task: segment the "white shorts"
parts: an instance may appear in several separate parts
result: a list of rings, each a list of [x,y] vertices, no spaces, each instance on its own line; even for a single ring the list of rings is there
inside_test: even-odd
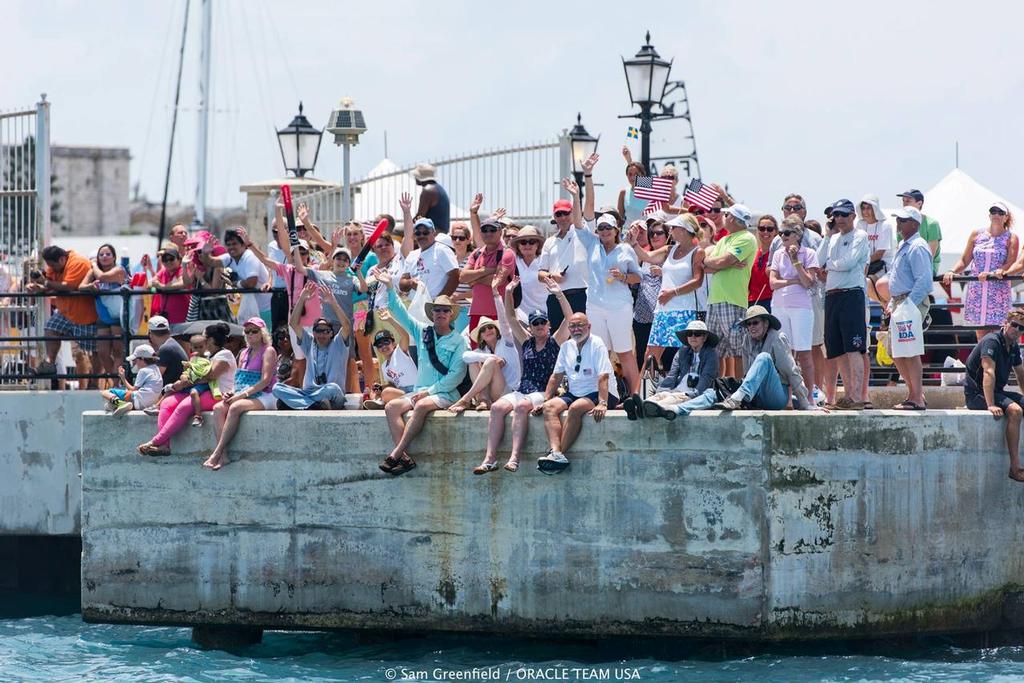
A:
[[[262,405],[264,410],[277,410],[277,399],[271,392],[267,391],[250,397],[251,400],[259,401]]]
[[[432,396],[428,396],[420,400],[420,402],[432,402],[436,405],[438,409],[443,410],[451,406],[454,402],[436,395]],[[403,401],[411,410],[415,405],[409,396],[408,395],[392,400],[395,401]]]
[[[540,407],[544,401],[544,392],[532,392],[528,394],[524,394],[518,391],[513,391],[504,395],[499,399],[508,403],[515,408],[521,401],[525,400],[530,402],[534,408]]]
[[[634,348],[632,333],[632,316],[631,312],[603,310],[589,301],[586,313],[594,334],[603,340],[610,351],[617,353],[632,352]]]
[[[793,308],[773,307],[772,312],[781,322],[781,331],[787,336],[790,341],[793,351],[809,351],[812,345],[814,329],[814,312],[812,308]]]

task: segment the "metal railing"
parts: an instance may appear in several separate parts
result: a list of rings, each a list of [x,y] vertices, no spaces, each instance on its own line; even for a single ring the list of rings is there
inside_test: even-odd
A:
[[[33,381],[48,382],[55,388],[57,380],[104,379],[118,379],[117,373],[93,372],[89,373],[63,372],[40,374],[33,371],[33,359],[45,359],[45,352],[32,353],[47,341],[121,341],[126,355],[132,341],[149,339],[147,335],[139,334],[133,328],[131,303],[133,298],[158,295],[165,296],[184,296],[197,295],[205,297],[227,295],[281,293],[286,291],[280,288],[267,291],[259,288],[213,289],[181,289],[153,291],[149,288],[138,289],[127,287],[114,291],[105,291],[100,294],[90,291],[48,292],[0,292],[0,320],[7,322],[9,316],[22,316],[20,321],[29,323],[23,326],[0,325],[0,385],[19,384]],[[87,335],[54,337],[46,335],[39,324],[39,332],[32,332],[37,326],[31,318],[39,308],[46,308],[46,298],[121,297],[120,327],[122,331],[120,335]],[[38,300],[38,305],[24,302]],[[30,333],[22,334],[21,329],[28,329]],[[234,320],[224,320],[230,324]]]
[[[558,180],[567,174],[568,142],[565,137],[556,140],[507,147],[450,157],[430,162],[436,168],[438,181],[448,193],[451,209],[451,221],[468,220],[468,207],[476,192],[482,192],[489,201],[502,203],[509,217],[521,223],[540,223],[550,218],[550,206],[559,195]],[[411,175],[414,165],[368,176],[352,183],[352,212],[354,217],[367,220],[382,213],[397,214],[397,202],[403,191],[417,197],[417,187]],[[343,224],[341,188],[332,187],[295,196],[296,201],[306,201],[320,228],[332,229]]]

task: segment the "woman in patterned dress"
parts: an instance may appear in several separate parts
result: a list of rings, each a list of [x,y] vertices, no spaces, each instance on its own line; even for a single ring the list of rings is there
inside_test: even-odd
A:
[[[979,281],[968,283],[966,288],[964,318],[967,324],[980,326],[995,327],[1003,323],[1012,304],[1011,282],[1002,279],[1004,275],[1015,273],[1019,244],[1017,236],[1011,233],[1013,218],[1006,205],[1001,202],[994,202],[989,209],[990,224],[987,228],[974,231],[969,238],[963,254],[950,271],[943,276],[943,283],[949,288],[954,276],[962,273],[970,266]],[[989,330],[976,330],[977,340],[981,339]]]

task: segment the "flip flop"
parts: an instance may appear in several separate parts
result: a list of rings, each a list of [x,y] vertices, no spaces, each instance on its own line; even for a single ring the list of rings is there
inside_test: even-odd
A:
[[[906,400],[898,404],[894,405],[892,409],[896,410],[911,411],[922,411],[926,410],[926,407],[915,403],[909,400]]]
[[[514,461],[510,460],[504,465],[504,469],[508,471],[513,473],[517,472],[519,466],[518,461]]]
[[[1024,483],[1024,470],[1020,469],[1010,470],[1008,475],[1010,479],[1015,481]]]

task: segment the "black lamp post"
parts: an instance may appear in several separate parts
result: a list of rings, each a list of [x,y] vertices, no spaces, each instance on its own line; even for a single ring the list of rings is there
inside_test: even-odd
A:
[[[574,177],[579,187],[582,199],[584,189],[583,162],[592,154],[596,152],[600,136],[596,138],[590,135],[581,122],[581,114],[578,112],[577,123],[571,130],[569,134],[573,172]]]
[[[322,132],[311,125],[303,113],[303,106],[300,101],[299,112],[286,127],[277,131],[277,135],[283,163],[286,170],[292,172],[296,177],[301,178],[314,169],[317,161]]]
[[[663,60],[650,43],[650,32],[646,32],[646,42],[631,60],[622,59],[631,103],[640,107],[640,113],[620,116],[620,118],[640,118],[641,154],[641,162],[648,173],[650,172],[650,134],[652,130],[651,122],[659,118],[672,118],[672,114],[664,111],[663,100],[670,73],[672,62]],[[654,112],[655,107],[662,111]]]

